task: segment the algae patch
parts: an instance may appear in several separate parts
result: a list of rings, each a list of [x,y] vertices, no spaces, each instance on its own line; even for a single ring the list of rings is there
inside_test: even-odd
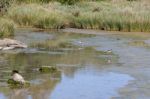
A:
[[[55,67],[51,66],[43,66],[39,68],[39,71],[42,73],[53,73],[58,71],[59,70]]]
[[[8,79],[8,82],[7,80],[8,85],[12,88],[23,88],[21,87],[25,88],[30,86],[30,82],[25,81],[27,82],[23,83],[22,83],[12,80],[14,79]]]

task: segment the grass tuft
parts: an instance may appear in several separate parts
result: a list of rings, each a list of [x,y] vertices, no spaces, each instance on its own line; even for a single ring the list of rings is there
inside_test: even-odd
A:
[[[100,1],[102,2],[95,1],[91,2],[85,1],[87,2],[81,2],[74,5],[63,5],[57,2],[52,2],[48,4],[22,4],[15,7],[13,7],[9,10],[8,15],[10,18],[20,26],[28,26],[46,29],[58,29],[68,27],[78,28],[87,29],[98,29],[112,31],[127,31],[131,32],[133,31],[150,32],[150,11],[149,1],[147,0],[140,1],[140,0],[135,1],[131,2],[126,0],[116,1],[118,0],[115,0],[111,1]]]
[[[0,19],[0,37],[9,37],[14,35],[14,23],[11,21],[7,19],[1,18]]]

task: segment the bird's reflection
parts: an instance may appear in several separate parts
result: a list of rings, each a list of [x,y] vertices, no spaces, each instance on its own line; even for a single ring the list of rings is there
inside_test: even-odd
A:
[[[34,83],[32,84],[30,84],[32,85],[28,88],[12,89],[10,95],[9,94],[10,98],[11,99],[49,99],[50,96],[53,91],[58,83],[61,81],[61,73],[59,76],[60,78],[57,77],[57,79],[51,78],[55,76],[52,76],[52,77],[48,75],[40,78],[38,76],[38,79],[40,79],[39,83],[34,84]]]
[[[28,94],[28,89],[24,89],[20,88],[22,89],[12,89],[11,93],[10,94],[10,99],[28,99],[29,93]]]

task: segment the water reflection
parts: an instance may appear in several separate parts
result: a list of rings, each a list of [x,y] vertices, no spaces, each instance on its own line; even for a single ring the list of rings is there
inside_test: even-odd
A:
[[[15,50],[7,52],[0,52],[0,94],[0,99],[6,98],[15,99],[108,99],[113,96],[117,96],[117,90],[122,87],[128,84],[128,81],[133,80],[129,75],[117,73],[109,72],[104,72],[105,70],[110,68],[114,66],[118,66],[118,62],[119,56],[113,53],[107,53],[96,48],[101,48],[104,38],[99,37],[94,37],[90,35],[86,36],[80,34],[76,35],[68,33],[63,34],[57,33],[55,35],[55,32],[50,34],[46,33],[42,34],[40,31],[36,36],[35,32],[28,34],[27,33],[17,34],[15,38],[29,44],[34,43],[39,43],[38,39],[42,38],[40,42],[44,42],[46,40],[50,40],[54,38],[57,39],[63,35],[64,38],[72,38],[68,41],[73,45],[77,47],[68,47],[63,48],[63,46],[52,49],[54,50],[48,49],[48,50],[43,47],[37,48],[38,47],[33,48],[33,46],[25,50]],[[11,77],[10,72],[14,69],[18,69],[25,78],[27,80],[31,82],[32,86],[28,88],[24,89],[12,89],[8,87],[6,83],[7,79]],[[36,70],[41,66],[55,66],[61,71],[56,73],[50,74],[42,74]],[[80,44],[77,43],[81,38],[84,43]],[[109,39],[110,43],[112,39]],[[95,39],[96,41],[98,43],[95,43]]]
[[[87,73],[82,71],[81,71],[77,73],[76,73],[74,77],[68,78],[67,76],[63,75],[62,80],[56,80],[52,79],[46,80],[41,81],[41,83],[33,85],[29,88],[25,89],[9,89],[9,91],[8,98],[11,99],[71,99],[109,99],[113,96],[118,96],[117,89],[122,87],[123,86],[127,85],[129,80],[133,80],[133,78],[125,74],[122,74],[110,72],[104,72],[96,74]],[[5,98],[8,96],[2,95],[1,99]],[[43,79],[42,77],[41,79]],[[111,80],[111,84],[110,82]]]
[[[60,81],[61,80],[52,80],[48,79],[48,80],[43,81],[38,84],[32,84],[31,87],[25,89],[21,88],[22,89],[15,89],[17,88],[13,89],[10,89],[10,92],[8,97],[11,99],[49,99],[49,97],[56,86]],[[37,81],[36,79],[35,81]]]
[[[109,99],[113,96],[118,96],[116,90],[127,84],[129,80],[133,80],[133,78],[127,75],[123,74],[108,72],[102,73],[97,75],[88,73],[77,73],[74,78],[69,78],[64,76],[63,79],[59,85],[57,86],[52,94],[51,99]]]
[[[43,83],[36,85],[32,86],[29,90],[31,91],[29,91],[32,99],[49,99],[49,97],[58,83],[59,83],[59,80],[46,80],[48,81],[44,81]]]
[[[15,54],[9,53],[4,53],[0,55],[3,56],[7,62],[6,64],[0,64],[1,68],[0,72],[1,71],[2,72],[0,75],[2,75],[6,77],[6,75],[11,76],[8,74],[12,71],[10,70],[16,69],[20,70],[26,78],[30,79],[30,75],[26,75],[26,73],[31,74],[32,74],[32,70],[40,67],[41,66],[55,66],[60,67],[60,68],[64,73],[69,75],[73,75],[75,71],[76,71],[80,68],[83,68],[89,65],[86,64],[94,64],[90,67],[97,69],[95,68],[99,69],[103,68],[104,65],[116,64],[117,62],[118,57],[112,54],[106,54],[105,52],[97,51],[93,48],[85,48],[85,49],[77,51],[63,51],[62,54],[57,54],[57,52],[56,50],[56,54],[40,53],[19,53]],[[6,69],[6,67],[8,72],[5,71],[5,72],[2,70]],[[111,64],[110,62],[107,62],[111,60]],[[103,66],[100,66],[101,65]]]
[[[9,98],[12,99],[29,99],[28,96],[29,98],[28,91],[27,89],[14,89],[12,90],[11,91]]]

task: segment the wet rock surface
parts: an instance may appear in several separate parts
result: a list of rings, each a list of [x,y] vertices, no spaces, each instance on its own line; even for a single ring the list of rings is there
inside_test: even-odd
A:
[[[10,50],[18,48],[27,48],[27,45],[19,41],[13,39],[3,38],[5,39],[0,39],[0,50]]]

